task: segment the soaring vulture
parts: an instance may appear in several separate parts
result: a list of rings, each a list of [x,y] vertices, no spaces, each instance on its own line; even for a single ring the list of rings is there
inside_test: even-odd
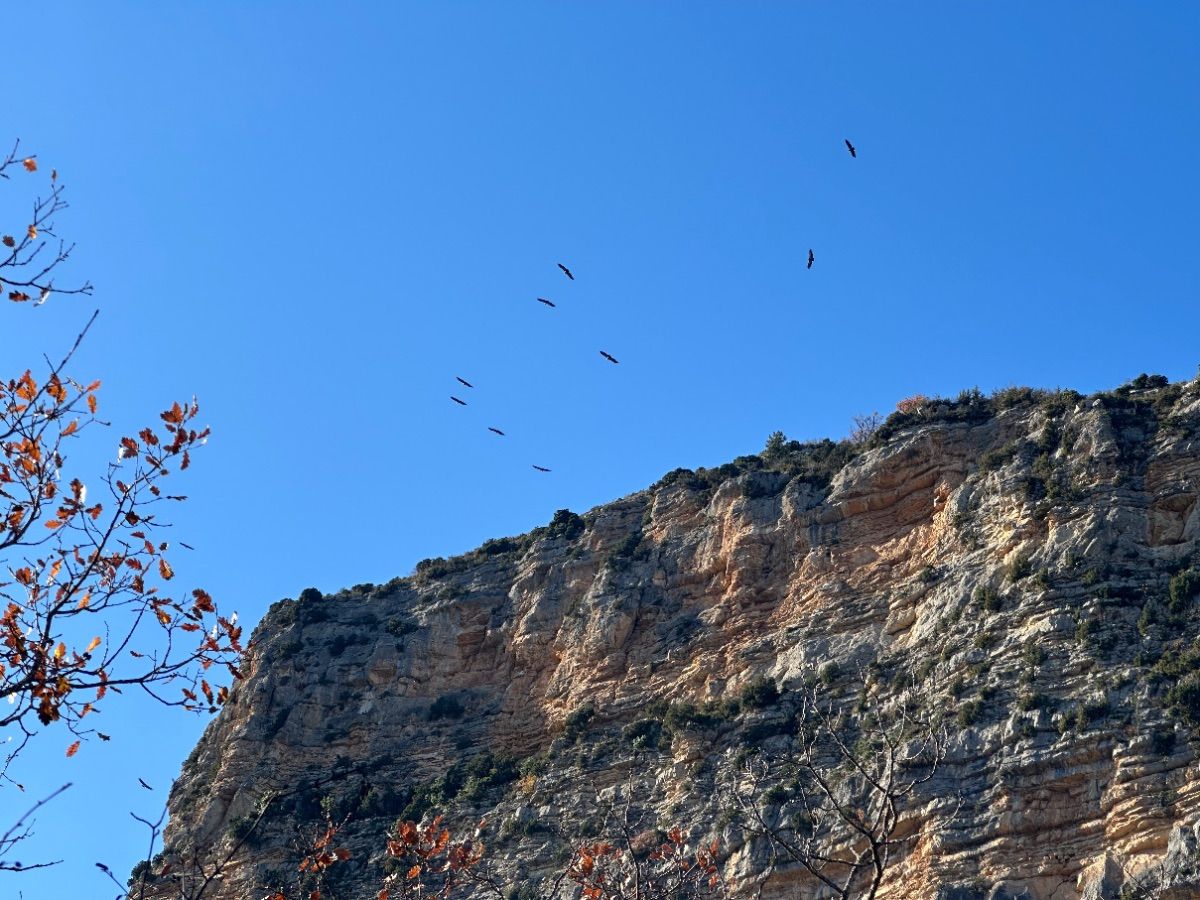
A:
[[[464,406],[468,404],[465,401],[455,396],[451,395],[450,399],[451,399],[458,404]]]
[[[574,277],[572,273],[564,264],[558,263],[557,265],[568,278],[573,281]]]
[[[618,360],[608,353],[602,350],[601,349],[600,355],[613,364],[617,364]]]
[[[847,147],[852,158],[857,158],[856,149],[852,143],[847,139],[845,139],[845,143]]]
[[[540,472],[546,473],[552,471],[548,468],[544,467],[534,464],[533,467],[536,470]]]
[[[506,434],[499,429],[489,426],[488,430],[498,435],[503,436]]]
[[[465,386],[469,388],[473,388],[473,385],[464,379],[460,377],[456,376],[456,380]]]
[[[554,307],[557,305],[549,300],[544,298],[538,297],[537,300],[542,303],[550,307]]]
[[[810,248],[808,252],[807,264],[807,268],[811,269],[815,260],[815,256],[813,250]]]

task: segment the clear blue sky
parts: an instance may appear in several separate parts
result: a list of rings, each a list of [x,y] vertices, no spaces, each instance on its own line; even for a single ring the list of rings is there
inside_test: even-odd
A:
[[[103,313],[75,368],[79,378],[103,378],[103,409],[119,430],[141,425],[172,400],[197,394],[214,436],[189,475],[176,535],[198,549],[173,561],[182,581],[204,586],[251,625],[276,598],[407,574],[420,557],[452,554],[642,488],[675,466],[715,465],[759,448],[775,428],[797,439],[844,436],[855,413],[890,410],[902,396],[1021,384],[1100,390],[1147,371],[1190,379],[1200,363],[1196,262],[1200,127],[1200,8],[1188,3],[564,3],[41,3],[5,10],[5,131],[59,170],[73,204],[58,229],[79,244],[73,271],[97,284],[95,301],[66,299],[39,309],[0,309],[5,378],[64,348],[95,304]],[[33,798],[70,779],[79,784],[44,813],[25,860],[64,854],[69,862],[45,873],[0,877],[0,896],[106,895],[92,862],[103,860],[124,878],[143,844],[126,811],[151,812],[204,724],[168,710],[110,705],[102,722],[114,738],[65,760],[66,734],[49,732],[25,755],[19,772]],[[467,409],[449,402],[458,374],[475,383]],[[0,789],[0,825],[11,820],[25,799]],[[0,184],[5,209],[29,187]]]

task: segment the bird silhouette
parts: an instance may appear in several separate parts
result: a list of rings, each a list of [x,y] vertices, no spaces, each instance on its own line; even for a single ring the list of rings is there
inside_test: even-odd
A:
[[[573,281],[574,277],[572,273],[564,264],[558,263],[557,265],[568,278]]]
[[[856,158],[857,155],[855,146],[847,139],[845,139],[845,143],[847,147],[852,158]]]
[[[810,248],[808,252],[807,264],[807,268],[811,269],[815,260],[815,256],[813,250]]]
[[[489,426],[488,430],[496,434],[501,436],[505,436],[505,433],[499,429]]]
[[[618,364],[618,360],[608,353],[602,350],[601,349],[600,355],[610,362],[614,364]]]
[[[551,471],[550,469],[545,467],[534,464],[533,467],[536,470],[540,472],[547,473]]]
[[[153,790],[153,788],[145,782],[142,778],[138,777],[139,782],[142,787],[148,790]]]
[[[450,399],[451,399],[458,404],[464,406],[468,404],[461,399],[455,396],[451,395]]]
[[[538,297],[538,302],[542,303],[550,307],[554,307],[557,305],[549,300],[544,298]]]
[[[473,388],[473,385],[464,379],[456,375],[456,380],[465,386],[469,388]]]

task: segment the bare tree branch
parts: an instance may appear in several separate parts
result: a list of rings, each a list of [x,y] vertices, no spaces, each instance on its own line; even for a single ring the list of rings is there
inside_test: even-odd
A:
[[[6,858],[20,843],[32,835],[32,816],[43,806],[70,788],[73,784],[67,783],[36,802],[24,813],[0,837],[0,871],[21,872],[58,865],[62,860],[33,863],[27,863]]]

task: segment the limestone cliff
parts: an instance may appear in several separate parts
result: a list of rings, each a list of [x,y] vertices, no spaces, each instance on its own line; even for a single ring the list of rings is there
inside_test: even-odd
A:
[[[907,814],[910,839],[884,883],[884,898],[1113,898],[1136,872],[1154,877],[1163,897],[1200,897],[1196,850],[1200,803],[1200,613],[1200,384],[1144,377],[1113,392],[1090,397],[1016,389],[912,403],[861,445],[773,441],[765,452],[713,470],[675,471],[650,488],[578,516],[564,512],[527,536],[490,541],[465,557],[424,561],[409,578],[275,604],[257,630],[243,679],[188,760],[172,795],[166,861],[232,846],[268,796],[276,796],[213,898],[258,898],[296,869],[295,834],[331,815],[350,817],[341,837],[353,857],[338,867],[337,897],[363,897],[378,880],[382,835],[394,819],[442,808],[455,822],[489,818],[491,855],[530,884],[563,860],[554,832],[595,833],[593,794],[617,781],[635,749],[651,785],[642,800],[665,822],[721,838],[727,875],[745,881],[762,869],[761,854],[741,843],[711,779],[727,754],[759,746],[784,755],[795,735],[790,690],[815,681],[835,696],[866,678],[866,691],[884,695],[916,677],[926,709],[943,712],[951,733],[948,757]],[[764,897],[819,897],[797,868],[784,866],[766,883]],[[769,677],[780,690],[764,704],[728,702]]]

